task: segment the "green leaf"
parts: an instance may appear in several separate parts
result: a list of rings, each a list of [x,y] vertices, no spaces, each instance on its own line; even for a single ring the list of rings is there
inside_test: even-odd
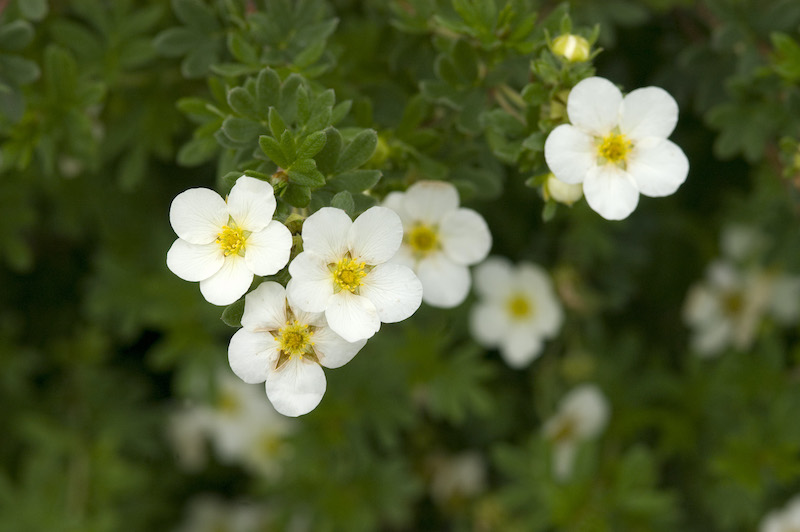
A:
[[[305,86],[300,85],[297,90],[296,94],[297,102],[297,119],[300,124],[306,124],[310,117],[310,104],[308,91]]]
[[[241,34],[237,32],[233,32],[228,34],[227,44],[228,48],[233,56],[242,63],[249,64],[257,64],[259,61],[258,54],[255,48],[247,42],[246,42]]]
[[[183,27],[175,27],[163,31],[154,38],[153,45],[157,52],[166,57],[179,57],[193,50],[202,39],[202,36]]]
[[[278,111],[275,107],[269,107],[268,118],[269,128],[273,136],[277,139],[282,137],[283,133],[287,131],[287,127],[283,119],[280,115]]]
[[[34,36],[34,31],[32,25],[24,20],[17,20],[0,27],[0,49],[7,51],[16,51],[24,49],[32,40]]]
[[[325,177],[317,170],[315,161],[312,159],[299,159],[290,166],[287,171],[289,178],[289,182],[292,184],[314,187],[319,187],[325,185]]]
[[[332,198],[330,206],[344,210],[348,213],[352,213],[355,206],[354,202],[353,197],[350,192],[345,190],[337,193]]]
[[[173,9],[176,15],[181,22],[186,25],[197,29],[203,33],[211,33],[220,28],[219,24],[213,11],[199,0],[172,0]]]
[[[249,142],[256,139],[260,135],[264,133],[265,128],[260,124],[251,120],[239,117],[229,116],[223,122],[222,129],[229,138],[237,142]]]
[[[177,161],[179,165],[189,167],[197,166],[214,158],[219,150],[219,146],[213,137],[199,137],[191,140],[182,146],[178,152],[177,157]]]
[[[478,59],[474,49],[465,39],[459,39],[454,46],[452,57],[453,65],[458,73],[459,77],[465,82],[469,84],[474,84],[478,77]]]
[[[318,131],[308,136],[297,150],[297,159],[306,159],[314,157],[324,147],[327,137],[326,133],[323,131]]]
[[[211,40],[195,46],[186,56],[181,63],[181,72],[184,77],[189,78],[197,78],[205,76],[211,67],[217,60],[217,52],[216,43]]]
[[[235,328],[241,327],[241,320],[244,312],[245,302],[245,298],[243,297],[232,304],[227,306],[222,313],[221,319],[225,324]]]
[[[239,77],[245,75],[251,74],[258,70],[256,66],[246,65],[239,63],[215,63],[210,65],[210,70],[216,74],[226,77]]]
[[[378,183],[382,175],[379,170],[367,169],[361,169],[359,170],[354,170],[339,174],[329,181],[329,185],[335,190],[344,191],[355,193],[370,189]]]
[[[263,135],[259,137],[259,144],[263,152],[278,166],[285,169],[291,164],[291,160],[289,160],[283,152],[279,143],[272,137]]]
[[[341,173],[359,167],[368,161],[374,152],[377,145],[377,132],[371,129],[366,129],[358,134],[348,145],[342,152],[336,165],[336,173]]]
[[[292,206],[300,208],[305,207],[308,205],[311,199],[311,195],[310,188],[307,186],[297,185],[290,182],[280,197]]]
[[[258,109],[267,109],[270,107],[274,107],[279,103],[280,91],[280,79],[277,73],[268,67],[261,70],[258,75],[256,83],[256,98]]]
[[[330,125],[334,125],[340,122],[349,112],[352,105],[352,100],[346,100],[334,106],[331,113]]]
[[[236,112],[244,117],[249,117],[253,118],[257,117],[258,112],[254,98],[247,90],[241,87],[233,87],[228,93],[227,100],[231,108]]]
[[[44,18],[48,11],[47,0],[19,0],[17,4],[21,13],[25,18],[38,21]]]
[[[55,45],[49,45],[45,51],[44,67],[48,91],[52,97],[63,99],[67,99],[76,93],[77,81],[77,64],[71,53],[60,47]]]
[[[39,78],[40,74],[39,66],[34,62],[15,55],[0,55],[0,75],[7,80],[12,82],[17,85],[22,85],[30,83]]]
[[[319,171],[325,175],[331,175],[334,171],[335,167],[340,155],[343,143],[342,137],[339,131],[333,128],[327,128],[324,132],[326,136],[326,141],[321,151],[316,154],[315,158]]]
[[[297,158],[296,151],[296,146],[294,137],[289,130],[285,130],[281,135],[280,139],[280,143],[281,149],[288,159],[293,161]]]

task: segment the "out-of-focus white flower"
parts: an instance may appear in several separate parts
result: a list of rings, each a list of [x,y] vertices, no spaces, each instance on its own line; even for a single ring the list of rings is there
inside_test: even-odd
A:
[[[652,197],[672,195],[686,179],[689,167],[688,160],[682,150],[667,138],[675,128],[678,117],[678,107],[674,99],[662,88],[648,87],[635,90],[624,97],[614,84],[604,78],[592,77],[581,81],[569,92],[567,111],[571,124],[563,124],[555,128],[546,139],[545,156],[548,166],[559,180],[572,184],[583,183],[583,192],[590,207],[606,219],[617,220],[626,218],[637,206],[640,194]]]
[[[770,512],[762,521],[760,525],[759,532],[796,532],[800,531],[800,495],[793,497],[785,507],[780,510]]]
[[[545,422],[543,429],[544,437],[553,443],[554,476],[560,480],[565,480],[570,476],[572,469],[576,452],[581,442],[594,438],[600,434],[607,424],[610,412],[608,402],[601,390],[593,384],[584,384],[575,388],[562,398],[557,413]]]
[[[685,321],[693,331],[690,344],[698,354],[705,356],[715,355],[731,345],[737,349],[748,349],[755,338],[755,334],[766,310],[773,292],[770,278],[759,270],[753,269],[743,272],[729,262],[720,260],[713,263],[707,269],[705,281],[694,285],[690,289],[684,306],[683,315]]]
[[[524,262],[514,267],[506,258],[491,257],[475,269],[475,284],[480,300],[473,308],[470,317],[471,332],[478,342],[487,347],[498,347],[506,363],[513,368],[521,368],[538,356],[542,348],[543,339],[553,337],[560,329],[563,319],[562,308],[555,294],[549,277],[543,269],[536,265]]]
[[[287,303],[284,286],[274,282],[265,282],[246,295],[241,329],[234,334],[229,344],[229,362],[234,373],[247,383],[266,383],[266,393],[276,410],[285,415],[294,417],[308,413],[318,405],[326,389],[326,379],[321,367],[336,368],[348,363],[365,344],[366,339],[352,343],[345,341],[329,328],[322,313],[309,313],[297,310]]]
[[[210,189],[196,188],[182,192],[173,200],[170,210],[170,222],[178,237],[167,253],[167,267],[183,280],[200,282],[200,290],[206,300],[215,305],[227,305],[236,301],[248,290],[255,274],[262,276],[275,274],[288,263],[292,243],[291,233],[284,225],[272,219],[276,206],[273,189],[268,183],[243,175],[236,182],[226,200]]]
[[[392,192],[385,199],[384,206],[391,208],[400,216],[404,230],[403,243],[391,262],[405,265],[413,269],[421,281],[423,289],[423,301],[432,306],[446,308],[451,308],[463,302],[469,292],[470,282],[469,266],[477,263],[486,258],[492,243],[491,233],[484,219],[474,210],[459,207],[459,198],[457,190],[452,184],[439,181],[419,181],[408,188],[406,192]]]
[[[329,327],[349,343],[370,338],[379,330],[381,324],[401,321],[412,315],[420,306],[423,292],[421,283],[412,270],[406,266],[389,262],[400,247],[403,236],[403,227],[398,215],[388,208],[377,206],[367,210],[354,221],[341,209],[326,207],[319,210],[305,220],[302,231],[304,250],[290,263],[289,270],[292,277],[287,286],[287,296],[293,308],[307,312],[324,313]]]
[[[170,419],[169,434],[182,464],[189,469],[197,470],[205,460],[205,438],[209,439],[218,457],[224,462],[241,464],[260,474],[274,478],[280,471],[280,455],[283,450],[282,442],[293,429],[292,421],[277,413],[265,398],[262,391],[246,384],[226,371],[218,375],[216,400],[215,404],[201,404],[182,407]]]
[[[444,455],[434,455],[429,462],[431,470],[430,491],[434,500],[441,504],[447,504],[454,499],[469,498],[478,495],[486,489],[486,462],[480,453],[472,451],[450,456]]]
[[[208,494],[203,494],[192,499],[186,507],[184,519],[180,526],[173,532],[265,532],[269,529],[269,512],[265,507],[247,502],[227,502],[214,495]]]
[[[551,47],[553,53],[566,59],[571,62],[580,62],[589,60],[591,48],[587,39],[581,36],[567,33],[560,35],[553,40]]]
[[[551,172],[548,176],[543,186],[543,192],[546,200],[551,200],[570,206],[583,197],[583,188],[582,184],[569,184],[559,180]]]

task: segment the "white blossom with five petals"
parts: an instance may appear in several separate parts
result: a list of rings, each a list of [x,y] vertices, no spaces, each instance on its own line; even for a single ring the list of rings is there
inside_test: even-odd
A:
[[[423,292],[421,283],[412,270],[406,266],[389,262],[400,247],[403,236],[403,227],[398,215],[388,208],[376,206],[364,212],[353,222],[342,209],[325,207],[305,219],[302,232],[304,250],[290,263],[289,270],[292,277],[287,286],[287,297],[294,308],[308,312],[323,312],[331,329],[347,341],[354,342],[372,337],[379,329],[381,324],[401,321],[412,315],[420,306]]]
[[[287,304],[284,286],[274,282],[265,282],[246,295],[241,329],[234,334],[229,345],[229,363],[234,373],[246,383],[265,383],[267,396],[277,411],[285,415],[294,417],[308,413],[318,405],[326,389],[326,379],[321,366],[328,368],[337,368],[349,362],[365,344],[366,340],[347,342],[329,328],[323,314],[302,312]]]
[[[606,219],[617,220],[626,218],[637,206],[640,194],[651,197],[660,197],[673,194],[686,179],[689,167],[688,159],[679,147],[667,139],[677,125],[678,107],[671,95],[659,87],[648,87],[635,90],[624,96],[614,84],[604,78],[592,77],[581,81],[570,92],[567,104],[567,113],[571,123],[559,125],[549,135],[545,144],[545,158],[550,169],[559,180],[569,184],[583,183],[583,192],[590,207]]]
[[[543,339],[553,337],[560,329],[563,319],[563,312],[547,273],[537,265],[523,262],[514,267],[509,260],[499,257],[491,257],[475,269],[475,284],[480,300],[473,308],[470,317],[471,332],[478,342],[487,347],[497,347],[507,364],[513,368],[521,368],[537,357],[541,351]]]
[[[228,305],[238,300],[249,288],[255,275],[265,276],[277,273],[288,261],[292,244],[292,235],[284,225],[272,219],[276,206],[273,189],[268,183],[243,175],[236,182],[226,200],[210,189],[196,188],[182,192],[173,200],[170,210],[170,222],[178,237],[167,253],[167,265],[171,271],[184,280],[200,283],[200,290],[205,299],[215,305]]]
[[[404,229],[403,244],[391,262],[407,265],[415,271],[423,286],[423,301],[432,306],[446,308],[454,307],[463,302],[469,291],[471,281],[468,266],[478,263],[486,257],[491,246],[492,238],[485,220],[474,210],[459,207],[459,198],[457,190],[452,184],[439,181],[419,181],[408,188],[406,192],[392,192],[384,199],[384,206],[391,208],[400,216]]]

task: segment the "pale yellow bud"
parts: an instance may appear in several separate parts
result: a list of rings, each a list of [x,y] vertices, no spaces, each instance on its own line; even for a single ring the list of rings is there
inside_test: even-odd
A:
[[[568,184],[559,180],[551,173],[545,181],[543,189],[545,199],[551,199],[562,204],[570,205],[582,198],[582,184]]]
[[[557,37],[552,43],[552,50],[554,54],[561,56],[571,62],[580,62],[588,60],[590,55],[590,46],[587,40],[583,37],[571,34],[564,34]]]

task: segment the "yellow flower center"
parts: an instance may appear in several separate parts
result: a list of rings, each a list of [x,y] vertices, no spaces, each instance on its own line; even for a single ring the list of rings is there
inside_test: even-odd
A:
[[[366,273],[366,264],[346,256],[333,265],[328,266],[332,269],[335,286],[335,293],[343,290],[347,290],[352,293],[357,293],[359,287],[363,284],[362,280]]]
[[[516,294],[507,301],[507,309],[512,318],[519,319],[523,319],[530,316],[533,312],[533,306],[531,301],[526,297],[521,294]]]
[[[287,322],[285,326],[279,330],[277,338],[279,343],[281,352],[291,357],[296,355],[301,357],[310,352],[313,344],[311,340],[314,333],[307,324],[300,323],[297,319],[290,322]]]
[[[620,133],[616,133],[612,132],[604,137],[598,147],[598,156],[608,162],[616,164],[625,164],[627,161],[627,156],[633,147],[633,143],[624,135]]]
[[[408,234],[407,241],[414,254],[423,256],[439,248],[439,243],[437,233],[433,227],[422,224],[418,224]]]
[[[729,316],[736,316],[742,313],[745,303],[743,294],[739,292],[729,292],[722,297],[722,307],[724,312]]]
[[[246,238],[244,232],[240,227],[225,225],[222,230],[218,235],[216,240],[226,257],[232,254],[243,254]]]
[[[550,439],[556,442],[564,442],[575,439],[577,432],[576,420],[569,416],[562,418],[549,435]]]
[[[225,391],[220,391],[217,400],[217,410],[230,414],[237,414],[241,409],[241,404],[238,398],[234,395]]]

